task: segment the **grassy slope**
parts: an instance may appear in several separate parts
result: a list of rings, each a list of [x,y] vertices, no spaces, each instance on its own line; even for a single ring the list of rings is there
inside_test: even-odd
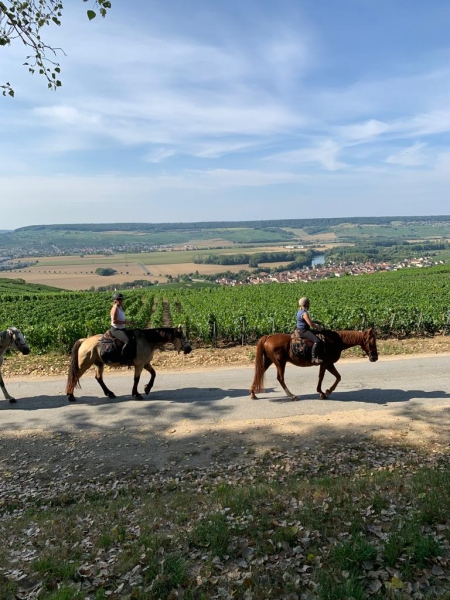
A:
[[[25,283],[20,279],[16,279],[0,278],[0,292],[5,293],[25,293],[48,292],[56,292],[63,291],[59,288],[38,284],[31,284]]]

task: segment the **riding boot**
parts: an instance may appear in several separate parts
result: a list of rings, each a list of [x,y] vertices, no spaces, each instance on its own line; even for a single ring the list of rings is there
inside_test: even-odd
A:
[[[319,343],[317,342],[313,344],[312,348],[312,352],[311,363],[315,365],[319,365],[323,363],[323,360],[318,357],[318,349]]]

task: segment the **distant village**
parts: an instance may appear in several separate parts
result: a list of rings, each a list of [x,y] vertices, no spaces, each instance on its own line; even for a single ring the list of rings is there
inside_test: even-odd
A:
[[[273,272],[260,272],[256,275],[251,275],[240,281],[232,278],[222,277],[216,279],[216,283],[222,285],[234,286],[243,285],[254,285],[272,283],[288,283],[309,282],[338,277],[367,274],[411,268],[422,268],[444,264],[444,260],[434,260],[429,257],[421,257],[417,258],[404,259],[395,263],[384,262],[380,263],[366,262],[367,263],[337,264],[318,265],[295,270],[289,270],[272,273]]]

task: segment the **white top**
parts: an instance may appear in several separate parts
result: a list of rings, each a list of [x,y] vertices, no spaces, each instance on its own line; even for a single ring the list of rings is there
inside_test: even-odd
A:
[[[122,310],[120,306],[117,306],[116,315],[117,320],[120,321],[125,321],[125,314],[123,310]],[[116,328],[119,329],[125,329],[125,325],[123,324],[116,324],[112,321],[111,320],[111,325]]]

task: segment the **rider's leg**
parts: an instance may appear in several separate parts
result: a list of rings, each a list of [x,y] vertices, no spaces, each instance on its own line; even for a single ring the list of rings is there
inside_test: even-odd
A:
[[[302,333],[302,337],[307,339],[313,342],[311,363],[317,365],[322,364],[323,361],[318,357],[318,350],[321,340],[311,331],[309,330]]]
[[[124,352],[128,343],[129,343],[129,339],[125,331],[122,329],[111,328],[111,332],[113,336],[123,342],[124,346],[122,347],[121,354],[124,355]]]

